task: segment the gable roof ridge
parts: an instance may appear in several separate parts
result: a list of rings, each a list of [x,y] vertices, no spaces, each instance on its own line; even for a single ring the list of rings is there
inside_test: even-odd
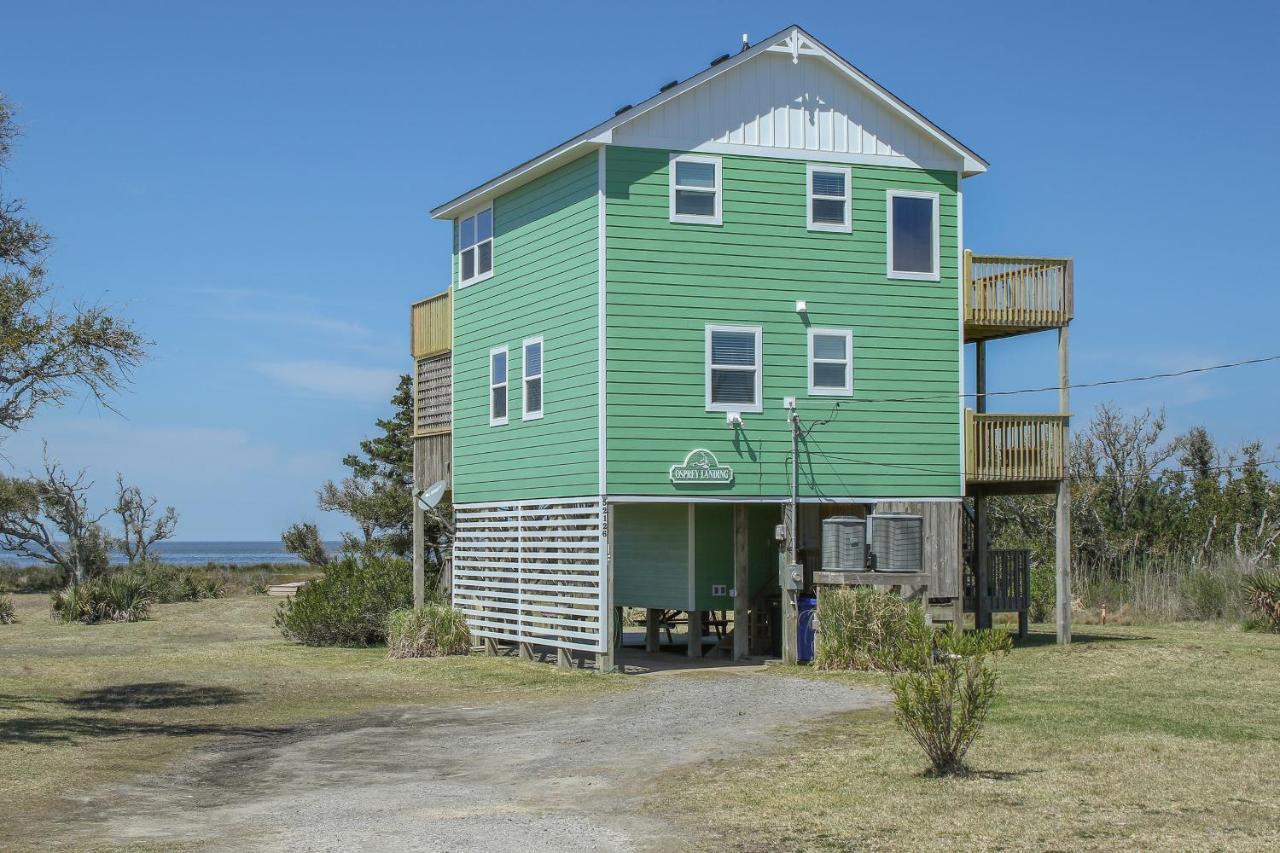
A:
[[[673,86],[668,86],[641,102],[616,114],[574,137],[525,161],[482,184],[431,210],[432,218],[448,218],[459,209],[488,197],[502,186],[535,172],[540,173],[576,155],[578,148],[611,143],[613,130],[764,53],[775,50],[785,41],[794,40],[794,47],[784,48],[793,52],[793,62],[801,55],[820,54],[842,71],[893,107],[945,147],[958,154],[964,163],[966,173],[977,173],[987,170],[987,161],[827,46],[802,27],[792,24],[726,59],[714,63]],[[809,42],[813,47],[804,51],[798,37]]]

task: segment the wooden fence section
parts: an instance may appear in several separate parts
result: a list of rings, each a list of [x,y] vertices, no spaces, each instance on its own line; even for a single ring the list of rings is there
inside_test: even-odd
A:
[[[988,552],[987,564],[988,612],[1003,613],[1024,611],[1029,607],[1030,588],[1030,552],[1026,550],[993,550]],[[975,557],[971,555],[966,562],[965,574],[964,609],[969,612],[976,612],[977,592],[973,564]]]
[[[455,505],[455,537],[453,547],[453,602],[464,613],[473,636],[599,653],[608,651],[607,586],[607,554],[602,501],[597,497],[517,502],[499,505]]]
[[[450,351],[452,347],[452,320],[451,291],[447,290],[445,292],[413,304],[411,308],[411,354],[415,359]]]
[[[966,249],[964,256],[964,308],[966,339],[975,340],[1066,326],[1072,320],[1074,307],[1073,284],[1073,260],[1063,258],[1045,258],[993,255],[976,255]]]
[[[979,414],[966,409],[966,479],[972,483],[1011,483],[1061,480],[1065,475],[1065,441],[1067,416],[1048,414]]]

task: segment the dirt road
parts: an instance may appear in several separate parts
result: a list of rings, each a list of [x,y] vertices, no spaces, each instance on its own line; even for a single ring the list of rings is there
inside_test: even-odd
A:
[[[887,702],[881,693],[743,669],[709,672],[668,673],[639,677],[632,689],[571,706],[547,703],[402,711],[370,716],[292,736],[198,754],[179,775],[155,776],[113,793],[112,808],[93,809],[97,822],[76,827],[68,839],[75,846],[146,844],[165,847],[187,844],[203,849],[534,851],[669,849],[687,844],[663,818],[638,811],[639,794],[678,765],[771,745],[779,727]]]

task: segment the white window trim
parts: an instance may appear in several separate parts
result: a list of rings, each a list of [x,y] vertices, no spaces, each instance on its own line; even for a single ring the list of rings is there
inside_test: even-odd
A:
[[[935,192],[912,191],[889,188],[886,192],[886,228],[887,244],[886,263],[887,277],[891,279],[934,281],[940,281],[940,244],[939,231],[940,209],[939,193]],[[933,256],[932,261],[933,269],[931,273],[896,271],[893,267],[893,199],[898,197],[909,198],[923,198],[933,200],[932,230]]]
[[[806,171],[806,220],[808,230],[844,233],[852,233],[851,172],[850,167],[833,166],[817,163],[808,163]],[[814,172],[842,173],[844,178],[845,223],[841,225],[815,222],[813,218],[813,176]],[[817,196],[824,199],[834,199],[834,196]]]
[[[545,375],[546,357],[544,337],[539,336],[522,340],[521,350],[522,360],[522,420],[527,421],[543,419],[545,406]],[[540,380],[542,393],[540,403],[540,408],[535,412],[530,412],[528,406],[528,384],[531,377]],[[533,344],[538,344],[540,351],[540,369],[536,376],[530,376],[527,371],[527,348]]]
[[[504,345],[492,348],[489,352],[489,398],[487,402],[490,427],[508,425],[510,404],[509,395],[509,384],[511,367],[508,347]],[[498,387],[503,388],[504,395],[507,399],[507,404],[505,408],[505,414],[499,418],[494,417],[493,392]],[[501,383],[494,383],[494,377],[493,362],[494,356],[501,352],[504,356],[506,380]]]
[[[461,222],[466,219],[476,217],[487,210],[490,212],[491,223],[493,223],[493,206],[491,204],[478,208],[455,220],[455,255],[456,259],[458,287],[463,288],[487,280],[493,276],[496,265],[493,253],[494,241],[493,233],[488,239],[491,251],[491,262],[489,271],[464,280],[462,276],[462,264],[461,257],[463,249],[460,242],[461,234]],[[478,247],[479,243],[473,244]]]
[[[669,158],[669,221],[673,223],[721,225],[722,221],[723,182],[722,159],[718,156],[672,153]],[[677,161],[707,163],[715,165],[716,184],[714,190],[714,216],[704,216],[676,213],[676,165]],[[701,187],[680,187],[684,189],[707,192],[709,188]]]
[[[853,348],[852,331],[848,329],[810,328],[808,332],[808,392],[810,396],[852,396],[853,368]],[[845,384],[842,388],[815,387],[814,367],[816,362],[814,339],[816,335],[835,336],[845,338],[845,360],[821,359],[822,363],[845,364]]]
[[[753,326],[706,324],[705,329],[705,349],[704,362],[705,384],[705,404],[707,412],[725,412],[762,413],[762,376],[763,372],[762,351],[762,342],[763,334],[761,326]],[[732,332],[749,332],[755,334],[755,367],[754,388],[755,404],[712,403],[712,334],[719,331]],[[719,370],[747,370],[743,367],[720,366]]]

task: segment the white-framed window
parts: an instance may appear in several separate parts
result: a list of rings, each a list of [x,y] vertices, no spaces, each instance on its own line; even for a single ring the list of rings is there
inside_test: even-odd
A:
[[[737,326],[707,324],[705,335],[706,389],[706,410],[717,412],[751,412],[758,413],[762,411],[762,329],[758,326]]]
[[[852,231],[851,207],[851,171],[849,167],[827,166],[810,163],[807,169],[807,226],[809,230],[843,232],[848,233]]]
[[[543,418],[544,339],[540,336],[524,340],[522,345],[523,349],[523,392],[522,419],[527,421]]]
[[[493,273],[493,212],[491,205],[471,216],[458,220],[458,243],[459,285],[463,286],[489,278]]]
[[[852,396],[852,330],[842,329],[810,328],[808,332],[808,391],[811,396]]]
[[[489,385],[490,391],[489,407],[489,426],[499,426],[508,424],[508,348],[504,346],[491,348],[489,355]]]
[[[680,223],[722,224],[722,189],[721,158],[714,156],[683,154],[671,154],[669,167],[669,203],[670,221]]]
[[[935,192],[892,190],[887,190],[887,273],[889,278],[938,281],[940,277],[939,268],[939,195]]]

